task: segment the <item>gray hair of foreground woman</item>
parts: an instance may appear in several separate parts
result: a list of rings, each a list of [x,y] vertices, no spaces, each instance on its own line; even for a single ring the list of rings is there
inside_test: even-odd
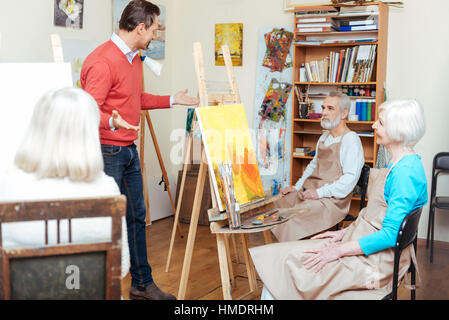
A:
[[[402,142],[405,147],[412,149],[425,134],[426,126],[425,122],[424,111],[419,102],[413,99],[396,99],[387,101],[380,105],[379,112],[383,112],[383,116],[388,136],[393,140],[397,142]]]
[[[103,164],[99,136],[99,127],[100,117],[97,103],[90,95],[81,89],[69,88],[64,88],[47,92],[38,102],[34,110],[31,121],[15,156],[15,163],[17,167],[28,173],[35,173],[38,178],[63,178],[67,177],[72,181],[80,181],[89,182],[95,180],[103,170]]]

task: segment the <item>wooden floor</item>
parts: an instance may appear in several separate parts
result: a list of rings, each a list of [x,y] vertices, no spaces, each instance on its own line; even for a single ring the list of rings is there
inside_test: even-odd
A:
[[[149,261],[153,271],[153,277],[157,285],[166,292],[177,295],[187,239],[189,224],[181,224],[184,234],[184,238],[176,237],[169,273],[165,273],[165,269],[173,221],[173,216],[155,222],[147,228],[148,232],[147,241],[149,252]],[[186,296],[187,300],[223,300],[217,252],[217,246],[215,236],[211,234],[208,226],[198,226],[197,234]],[[449,300],[449,245],[436,245],[434,250],[434,264],[429,263],[429,250],[425,246],[425,242],[420,240],[418,246],[418,252],[417,257],[422,281],[422,285],[416,292],[417,299],[428,300]],[[249,295],[249,287],[240,241],[237,240],[239,255],[238,259],[233,254],[233,266],[236,277],[235,286],[232,287],[232,295],[233,299],[255,300],[260,298],[262,283],[258,277],[258,289]],[[122,280],[122,297],[129,300],[130,274]],[[263,234],[250,234],[250,246],[263,245]],[[410,299],[410,291],[401,287],[398,293],[399,299]]]

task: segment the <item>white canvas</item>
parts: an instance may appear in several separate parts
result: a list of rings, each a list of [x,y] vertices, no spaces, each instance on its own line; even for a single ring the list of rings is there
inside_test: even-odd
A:
[[[0,179],[4,171],[13,166],[14,156],[29,123],[35,106],[40,97],[49,90],[56,88],[69,87],[73,87],[72,82],[71,67],[70,63],[0,63],[0,112],[3,120],[0,129],[0,136],[2,148],[0,160]]]

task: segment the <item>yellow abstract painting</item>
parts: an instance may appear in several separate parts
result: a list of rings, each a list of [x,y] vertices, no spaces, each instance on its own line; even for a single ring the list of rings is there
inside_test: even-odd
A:
[[[224,45],[228,45],[230,52],[232,62],[233,66],[242,66],[243,50],[243,23],[229,23],[227,24],[215,24],[215,65],[221,66],[225,65],[223,57],[222,48],[220,48]]]
[[[218,171],[217,163],[232,163],[233,176],[235,197],[241,206],[264,198],[264,191],[253,146],[250,132],[244,108],[242,104],[230,105],[197,108],[196,110],[208,163],[210,172],[213,171],[212,180],[216,197],[218,201],[220,211],[225,211],[224,198],[221,188],[221,180]]]

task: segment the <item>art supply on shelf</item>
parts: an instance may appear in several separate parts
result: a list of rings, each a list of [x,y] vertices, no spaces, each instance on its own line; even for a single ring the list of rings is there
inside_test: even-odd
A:
[[[308,115],[309,103],[305,102],[300,102],[298,108],[299,106],[299,117],[302,119],[307,119],[308,117]]]
[[[304,64],[302,64],[300,68],[300,82],[307,82],[308,80],[306,76],[306,73]]]

